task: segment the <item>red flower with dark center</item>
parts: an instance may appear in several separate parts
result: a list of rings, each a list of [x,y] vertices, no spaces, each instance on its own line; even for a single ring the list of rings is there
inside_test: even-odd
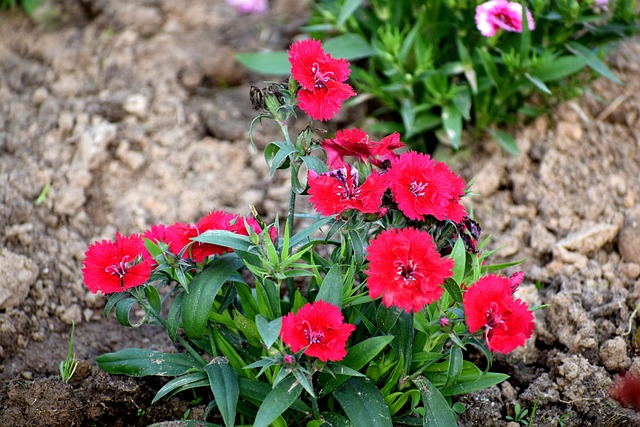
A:
[[[342,168],[319,174],[312,170],[308,171],[308,178],[310,202],[318,212],[326,216],[340,214],[346,210],[352,209],[364,213],[380,213],[381,198],[388,187],[386,176],[375,173],[370,174],[361,186],[358,182],[359,178],[357,169],[350,164]]]
[[[299,107],[313,118],[319,120],[329,120],[340,110],[342,102],[355,94],[350,85],[344,83],[350,74],[349,63],[346,59],[336,59],[325,53],[320,41],[309,39],[298,41],[291,46],[288,52],[289,61],[292,65],[291,72],[292,76],[301,86],[298,95]]]
[[[513,283],[511,279],[493,275],[489,275],[480,279],[467,290],[463,296],[463,306],[465,311],[466,321],[470,332],[474,333],[483,328],[489,349],[505,354],[524,344],[527,339],[531,337],[534,329],[534,318],[533,314],[522,300],[513,298]]]
[[[370,296],[374,299],[381,295],[383,304],[387,307],[394,306],[409,312],[417,312],[432,302],[440,298],[443,292],[443,285],[445,279],[451,277],[454,263],[450,258],[441,258],[429,233],[412,228],[385,230],[371,241],[367,251],[368,269],[364,272],[368,275],[367,284]]]
[[[335,138],[328,138],[321,144],[327,153],[327,163],[330,168],[336,168],[344,166],[345,162],[344,157],[355,157],[358,161],[369,162],[379,167],[383,161],[394,156],[392,150],[406,146],[400,140],[400,135],[396,132],[384,138],[380,141],[371,140],[367,134],[361,129],[355,129],[341,130],[337,132]]]
[[[104,240],[93,244],[86,251],[82,269],[85,285],[93,293],[100,291],[104,294],[119,292],[144,284],[149,279],[151,272],[150,260],[142,239],[139,235],[124,236],[117,232],[115,241]]]
[[[290,347],[294,353],[306,348],[304,354],[317,358],[324,362],[329,361],[340,361],[347,355],[346,343],[350,335],[355,329],[354,325],[343,322],[343,316],[337,306],[319,300],[312,303],[308,303],[301,307],[296,314],[290,313],[282,319],[281,337],[283,342]]]
[[[434,161],[427,155],[413,151],[408,151],[391,160],[391,166],[387,173],[393,198],[402,212],[410,219],[419,220],[425,215],[431,215],[440,220],[449,220],[456,223],[460,222],[466,215],[465,208],[460,204],[460,199],[464,194],[465,182],[451,171],[444,163]]]

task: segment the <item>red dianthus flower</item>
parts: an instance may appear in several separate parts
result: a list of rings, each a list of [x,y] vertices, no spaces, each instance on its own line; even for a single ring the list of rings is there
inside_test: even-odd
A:
[[[387,307],[394,306],[409,312],[417,312],[430,303],[438,299],[442,295],[443,289],[442,285],[445,279],[451,276],[454,263],[450,258],[441,258],[429,233],[412,228],[385,230],[371,241],[367,251],[368,269],[364,272],[368,275],[367,284],[371,298],[376,298],[381,295],[383,304]]]
[[[150,260],[142,239],[139,235],[124,236],[117,232],[115,241],[104,240],[93,244],[86,251],[82,269],[85,285],[93,293],[100,291],[104,294],[119,292],[144,284],[149,279],[151,272]]]
[[[346,210],[353,209],[363,213],[380,213],[381,198],[388,187],[386,176],[375,173],[370,174],[361,186],[358,182],[359,180],[358,171],[353,166],[349,165],[342,168],[319,174],[312,170],[308,171],[308,181],[309,187],[308,192],[310,196],[309,200],[316,210],[326,216],[339,214]]]
[[[379,141],[371,140],[367,134],[361,129],[353,128],[355,129],[339,130],[334,138],[327,139],[321,144],[327,153],[327,163],[330,168],[335,168],[342,167],[345,163],[343,158],[348,156],[355,157],[358,161],[369,162],[379,166],[383,160],[390,158],[393,155],[392,150],[406,146],[400,140],[399,134],[395,132]]]
[[[283,342],[290,347],[294,353],[306,348],[304,354],[317,358],[324,362],[329,361],[340,361],[347,355],[346,344],[350,334],[356,329],[354,325],[343,322],[343,317],[338,307],[321,300],[312,303],[308,303],[301,307],[296,314],[290,313],[282,319],[281,337]]]
[[[463,296],[463,305],[467,324],[470,332],[474,333],[483,328],[489,349],[505,354],[524,344],[527,339],[531,337],[534,329],[534,318],[526,303],[513,297],[513,280],[491,274],[480,279],[467,290]]]
[[[209,230],[224,230],[247,236],[248,234],[244,221],[244,217],[222,211],[214,211],[204,217],[196,224],[190,224],[178,223],[166,228],[165,235],[169,248],[173,253],[178,254],[186,245],[192,244],[185,254],[185,257],[190,258],[197,262],[202,262],[212,255],[219,255],[232,251],[227,247],[207,243],[195,242],[192,239]],[[260,233],[260,227],[255,219],[251,218],[246,221],[257,233]]]
[[[391,166],[387,173],[393,198],[402,212],[410,219],[419,220],[425,215],[431,215],[440,220],[450,220],[456,223],[460,222],[466,215],[465,208],[460,203],[460,199],[464,194],[465,182],[451,171],[445,164],[432,160],[428,155],[412,151],[408,151],[391,160]]]
[[[343,101],[356,94],[351,87],[345,83],[350,73],[348,60],[334,58],[324,52],[320,41],[308,39],[293,43],[288,52],[289,61],[292,65],[291,72],[294,79],[300,84],[301,88],[298,92],[298,99],[300,108],[313,118],[319,120],[329,120],[339,111]]]

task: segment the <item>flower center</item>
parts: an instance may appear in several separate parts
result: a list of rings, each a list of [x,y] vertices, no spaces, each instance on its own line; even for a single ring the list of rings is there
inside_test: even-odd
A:
[[[128,261],[130,255],[125,255],[118,264],[114,264],[109,266],[105,268],[105,273],[109,273],[122,279],[125,275],[128,268],[132,266]]]
[[[330,72],[322,72],[318,63],[313,63],[311,68],[314,78],[315,82],[314,87],[317,89],[326,88],[326,84],[329,80],[333,79],[334,73],[329,71]]]
[[[345,166],[347,167],[330,171],[328,175],[339,181],[340,184],[337,187],[338,191],[337,194],[341,199],[348,199],[357,198],[360,193],[360,189],[358,186],[358,170],[349,166]]]
[[[504,324],[504,321],[501,313],[499,312],[498,307],[496,302],[492,302],[487,312],[486,317],[486,328],[489,330],[499,327]]]
[[[321,343],[325,336],[324,332],[317,330],[313,329],[308,321],[305,320],[302,322],[305,328],[303,332],[306,338],[310,345],[315,344]]]
[[[512,17],[507,13],[499,12],[494,15],[497,22],[503,24],[503,28],[514,30],[516,29],[516,25],[514,23]]]
[[[414,181],[409,184],[409,189],[412,194],[417,197],[421,197],[425,195],[425,190],[429,183],[425,183]]]
[[[409,282],[413,282],[423,277],[422,273],[418,271],[418,265],[412,260],[405,264],[403,261],[397,260],[393,263],[397,270],[398,277],[400,277],[405,283]]]

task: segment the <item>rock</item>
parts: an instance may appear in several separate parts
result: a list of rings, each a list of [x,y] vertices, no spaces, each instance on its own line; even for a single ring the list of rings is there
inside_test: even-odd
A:
[[[0,276],[0,309],[4,310],[21,305],[28,295],[31,287],[36,281],[38,274],[38,268],[36,264],[28,258],[22,255],[16,254],[4,248],[0,250],[0,270],[2,273]]]
[[[144,118],[147,114],[148,106],[149,102],[146,96],[138,93],[130,95],[124,100],[123,107],[126,112],[134,115],[140,118]]]
[[[601,345],[600,350],[600,357],[605,367],[610,371],[614,371],[628,368],[631,364],[631,360],[627,354],[628,350],[626,341],[623,337],[618,336],[609,340],[608,340]]]
[[[98,122],[89,127],[81,136],[79,140],[78,147],[73,159],[73,163],[79,163],[84,166],[86,166],[89,170],[94,169],[104,160],[107,155],[106,150],[109,143],[115,139],[117,129],[117,125],[105,122]]]
[[[618,240],[618,250],[624,261],[628,262],[632,262],[636,264],[640,264],[640,206],[628,210],[625,214],[622,230],[620,232]]]
[[[544,254],[552,252],[554,244],[556,243],[556,238],[542,223],[538,222],[531,228],[530,244],[531,248],[538,254]]]
[[[473,186],[472,191],[486,197],[490,196],[496,192],[505,173],[505,169],[498,164],[489,162],[476,174]]]
[[[620,231],[620,227],[616,225],[600,223],[585,229],[572,233],[564,238],[557,242],[556,246],[572,251],[578,252],[582,254],[587,255],[600,249],[606,244],[612,241]]]

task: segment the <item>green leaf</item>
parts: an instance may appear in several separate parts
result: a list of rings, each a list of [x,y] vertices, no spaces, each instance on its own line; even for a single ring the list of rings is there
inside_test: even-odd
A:
[[[498,129],[487,129],[493,138],[499,145],[500,147],[508,153],[514,156],[518,156],[519,152],[515,138],[512,135]]]
[[[156,288],[152,285],[148,285],[144,287],[144,291],[148,301],[151,307],[156,313],[160,313],[161,309],[161,302],[159,294]]]
[[[339,12],[337,20],[335,26],[340,28],[346,21],[362,3],[363,0],[346,0],[342,6]]]
[[[520,57],[523,59],[529,57],[529,53],[531,46],[531,34],[527,17],[526,12],[526,8],[523,3],[521,6],[521,14],[522,30],[520,36]]]
[[[542,92],[548,95],[551,95],[552,93],[551,91],[544,82],[528,73],[523,74],[527,80],[528,80]]]
[[[256,325],[263,341],[267,349],[271,348],[275,342],[279,337],[282,324],[282,317],[279,317],[274,320],[269,321],[262,315],[258,314],[255,319]]]
[[[117,303],[128,295],[128,293],[126,292],[118,292],[120,293],[115,293],[110,296],[106,304],[105,303],[104,313],[104,317],[107,318],[110,312]]]
[[[180,353],[170,354],[146,349],[136,348],[128,348],[116,352],[108,353],[98,356],[96,359],[98,366],[105,371],[112,374],[122,374],[130,376],[149,376],[153,375],[162,376],[177,376],[182,375],[190,369],[202,367],[194,358],[187,353]]]
[[[275,420],[297,400],[302,391],[302,386],[296,380],[294,376],[289,376],[277,384],[269,393],[261,404],[253,424],[254,427],[267,427]]]
[[[254,401],[263,402],[272,391],[272,387],[267,383],[250,379],[240,376],[239,379],[240,395],[246,398]],[[290,406],[291,409],[307,414],[311,412],[311,408],[300,400],[295,400]]]
[[[183,326],[186,335],[192,339],[201,339],[204,335],[209,314],[216,296],[229,277],[245,264],[234,254],[227,254],[215,259],[207,265],[204,270],[194,277],[189,286],[189,292],[184,299],[182,314]]]
[[[167,316],[167,325],[166,329],[170,339],[173,341],[175,341],[177,337],[177,333],[181,323],[182,313],[182,303],[186,293],[185,291],[180,291],[176,296],[172,302]]]
[[[249,237],[225,230],[208,230],[191,239],[194,241],[204,243],[212,244],[229,248],[235,250],[252,253],[255,253],[254,246]]]
[[[305,164],[308,170],[312,170],[320,174],[329,170],[327,166],[323,161],[316,157],[312,156],[302,156],[300,157]]]
[[[182,391],[190,388],[203,387],[209,385],[209,381],[207,375],[203,370],[191,373],[173,379],[164,385],[156,394],[152,402],[152,405],[164,397],[169,395],[173,395],[180,391]]]
[[[499,75],[497,67],[494,59],[488,51],[484,48],[476,48],[475,52],[479,56],[484,69],[492,84],[494,86],[500,90],[498,83],[499,79]]]
[[[342,297],[343,293],[342,291],[343,285],[342,276],[342,272],[339,264],[334,264],[327,273],[320,287],[316,300],[322,300],[337,306],[340,310],[342,307]]]
[[[443,286],[447,292],[455,302],[459,303],[462,302],[462,292],[459,284],[452,280],[447,279],[444,284]]]
[[[425,414],[423,420],[423,427],[457,427],[456,416],[445,399],[438,389],[425,377],[420,376],[412,380],[420,391],[425,410]]]
[[[586,58],[573,56],[562,56],[552,60],[544,62],[535,67],[533,67],[530,74],[545,82],[559,80],[565,77],[576,73],[582,69],[587,63]]]
[[[291,65],[288,60],[287,52],[283,51],[275,51],[271,52],[237,53],[235,56],[236,60],[250,70],[261,74],[286,76],[290,75]]]
[[[131,298],[126,298],[119,301],[117,303],[115,306],[116,310],[116,318],[121,325],[128,327],[136,327],[141,325],[144,320],[144,318],[140,320],[134,324],[131,323],[130,318],[130,313],[134,305],[137,304],[137,299],[129,297]]]
[[[452,346],[449,356],[449,364],[447,373],[447,377],[445,387],[450,386],[456,382],[462,371],[463,362],[463,358],[462,349],[457,346]]]
[[[452,279],[459,285],[461,285],[463,281],[465,276],[466,262],[466,249],[462,238],[458,238],[455,243],[452,251],[451,256],[454,262],[453,274]]]
[[[318,219],[310,225],[290,238],[290,248],[294,249],[298,246],[310,242],[310,236],[317,231],[322,227],[335,220],[335,218],[328,216],[330,217],[318,217]]]
[[[509,378],[509,375],[500,373],[488,372],[479,376],[476,380],[454,384],[450,386],[441,388],[441,392],[443,396],[451,396],[465,394],[484,389],[500,383]]]
[[[360,35],[352,33],[348,33],[327,40],[323,42],[324,50],[335,58],[342,58],[350,61],[353,60],[365,58],[372,56],[375,52],[369,43]]]
[[[392,427],[391,416],[387,405],[381,393],[371,381],[365,378],[353,377],[347,381],[333,394],[349,418],[354,427]]]
[[[588,66],[601,75],[617,84],[621,85],[624,83],[618,78],[612,72],[598,57],[594,52],[582,44],[575,42],[569,42],[566,46],[570,52],[577,56],[584,57],[587,61]]]
[[[460,143],[462,131],[462,116],[459,110],[453,106],[444,106],[442,112],[442,123],[448,139],[453,148],[456,149],[460,148]]]
[[[213,393],[216,404],[223,418],[226,427],[233,427],[235,423],[236,410],[239,394],[238,375],[235,369],[227,363],[219,358],[214,358],[204,369],[209,378],[210,386]]]
[[[264,152],[264,156],[267,164],[270,168],[270,176],[272,178],[277,169],[288,167],[289,163],[285,163],[289,158],[290,155],[298,152],[298,150],[292,143],[284,141],[276,141],[267,145]]]
[[[374,358],[394,339],[394,335],[384,335],[370,338],[360,342],[349,349],[346,357],[341,362],[341,364],[357,371],[361,369]],[[350,377],[347,376],[336,376],[328,381],[323,389],[319,391],[319,398],[334,391]]]

